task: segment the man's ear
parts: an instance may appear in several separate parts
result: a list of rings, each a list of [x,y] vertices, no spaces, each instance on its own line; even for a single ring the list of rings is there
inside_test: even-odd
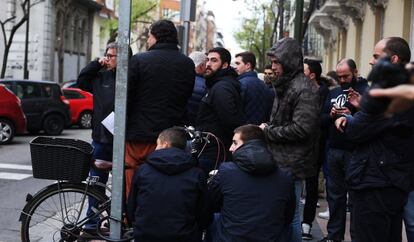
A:
[[[229,64],[230,63],[224,62],[222,66],[222,69],[228,68]]]
[[[391,63],[396,64],[397,64],[401,61],[400,60],[399,56],[396,55],[392,55],[390,59],[391,59]]]
[[[311,80],[314,80],[316,78],[316,74],[314,73],[310,73],[309,77],[310,77]]]

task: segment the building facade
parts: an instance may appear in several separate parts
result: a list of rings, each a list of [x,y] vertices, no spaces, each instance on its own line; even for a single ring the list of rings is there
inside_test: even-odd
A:
[[[409,42],[412,50],[414,46],[413,26],[414,12],[414,0],[409,0],[323,0],[319,2],[319,9],[314,12],[310,20],[310,24],[323,39],[323,51],[322,56],[324,73],[335,69],[337,61],[345,57],[352,58],[356,61],[360,74],[366,77],[371,68],[369,63],[376,42],[385,37],[397,36],[403,38]]]
[[[114,0],[100,0],[96,1],[88,0],[31,0],[32,5],[30,9],[28,43],[28,65],[29,79],[38,80],[49,80],[59,82],[76,79],[80,71],[90,60],[103,54],[106,45],[106,41],[109,37],[105,30],[105,19],[108,19],[108,12],[113,11],[115,7]],[[15,33],[8,58],[5,78],[23,78],[23,67],[25,51],[26,29],[25,23]],[[12,0],[0,0],[0,4],[7,7],[0,10],[2,21],[15,15],[15,22],[11,22],[6,29],[6,36],[9,38],[11,27],[24,15],[18,1]],[[0,50],[4,54],[4,45],[1,45]],[[0,43],[4,42],[1,35]],[[114,15],[110,12],[110,16]],[[2,64],[2,58],[0,64]]]

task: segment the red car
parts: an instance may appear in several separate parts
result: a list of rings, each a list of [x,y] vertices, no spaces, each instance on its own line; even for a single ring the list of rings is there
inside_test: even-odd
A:
[[[0,84],[0,144],[5,144],[10,143],[16,134],[22,134],[26,132],[26,118],[24,114],[21,106],[21,102],[19,98],[2,84]]]
[[[91,128],[92,124],[93,100],[93,95],[90,93],[77,88],[63,88],[62,91],[65,98],[69,100],[70,109],[72,114],[72,121],[71,119],[72,124],[78,124],[82,128]]]

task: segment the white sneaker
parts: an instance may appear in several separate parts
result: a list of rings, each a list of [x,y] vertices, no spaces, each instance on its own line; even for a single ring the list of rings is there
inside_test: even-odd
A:
[[[329,210],[328,208],[325,212],[320,212],[318,213],[318,217],[322,218],[323,219],[329,220],[330,215]]]

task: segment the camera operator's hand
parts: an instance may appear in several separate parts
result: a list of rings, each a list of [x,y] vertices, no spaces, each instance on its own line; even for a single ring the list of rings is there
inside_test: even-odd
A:
[[[369,94],[374,97],[387,97],[393,99],[397,99],[399,98],[414,101],[414,85],[406,84],[402,84],[404,85],[399,85],[392,88],[381,89],[379,88],[370,90]]]
[[[335,120],[335,126],[339,131],[343,133],[344,131],[345,125],[346,127],[347,119],[345,117],[341,117]]]
[[[353,89],[351,88],[350,88],[348,96],[348,102],[356,108],[359,109],[359,106],[361,101],[361,97],[360,93],[359,93]]]

